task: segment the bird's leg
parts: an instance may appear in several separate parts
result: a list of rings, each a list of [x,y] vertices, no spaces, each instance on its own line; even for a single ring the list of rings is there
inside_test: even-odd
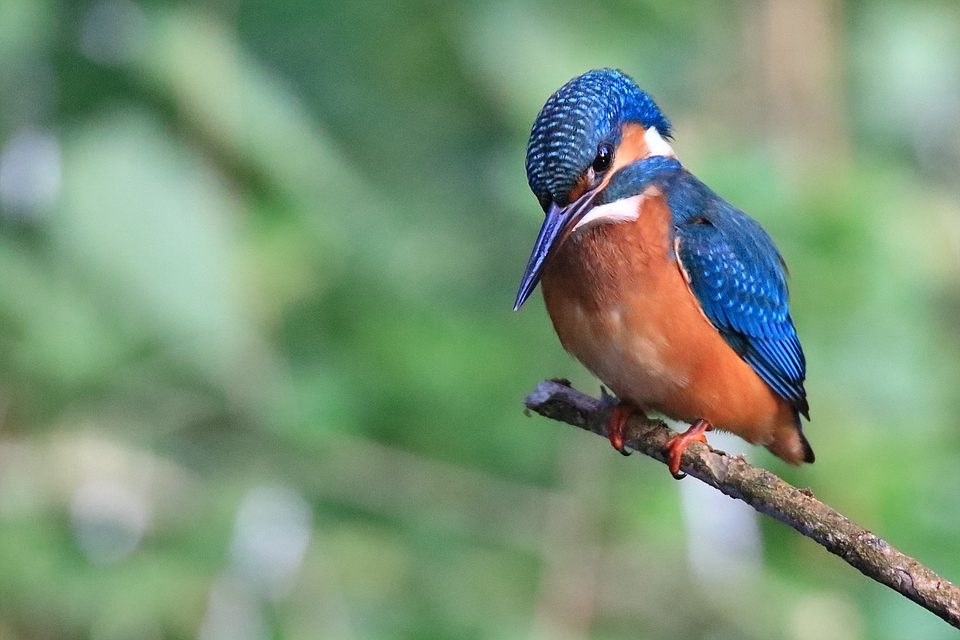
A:
[[[664,446],[667,456],[668,467],[672,475],[677,479],[681,479],[686,476],[680,472],[680,468],[682,455],[688,445],[694,442],[700,442],[707,443],[704,432],[712,429],[712,425],[706,420],[700,419],[695,422],[683,433],[669,439]]]
[[[639,410],[636,406],[620,401],[614,407],[609,420],[608,427],[608,437],[612,446],[624,456],[631,455],[624,446],[623,431],[628,422],[630,417]]]

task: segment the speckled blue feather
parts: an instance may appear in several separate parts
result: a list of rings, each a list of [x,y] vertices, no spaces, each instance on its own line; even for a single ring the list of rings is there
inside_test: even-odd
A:
[[[803,384],[805,377],[805,358],[788,309],[788,292],[783,261],[773,242],[759,224],[721,198],[686,170],[673,158],[655,156],[626,167],[615,175],[602,195],[606,203],[643,192],[650,185],[658,185],[666,197],[671,213],[679,261],[689,278],[691,289],[707,317],[724,339],[778,395],[789,401],[798,412],[808,418],[809,409]]]
[[[734,350],[779,394],[807,418],[809,409],[803,384],[806,366],[805,359],[788,307],[788,294],[783,261],[775,245],[759,224],[722,199],[687,171],[678,172],[665,190],[675,226],[679,260],[689,276],[691,288],[708,318]]]
[[[662,136],[670,136],[671,126],[652,99],[627,76],[619,71],[610,69],[601,69],[588,72],[568,82],[549,98],[534,123],[527,149],[526,168],[529,185],[546,211],[551,201],[563,206],[568,203],[567,198],[581,172],[590,165],[601,143],[607,142],[615,146],[619,142],[622,125],[628,122],[640,123],[645,127],[655,126]]]

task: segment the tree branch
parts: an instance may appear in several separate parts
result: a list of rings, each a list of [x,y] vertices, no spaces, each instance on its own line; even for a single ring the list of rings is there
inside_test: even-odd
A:
[[[701,443],[693,443],[685,450],[681,470],[730,496],[742,500],[757,510],[787,524],[824,547],[867,576],[895,590],[943,619],[956,628],[960,628],[960,589],[868,531],[814,498],[810,491],[795,488],[772,473],[752,466],[740,456],[731,456]],[[613,397],[593,398],[574,389],[563,381],[544,381],[523,400],[526,407],[546,417],[565,422],[606,437]],[[661,422],[635,414],[624,430],[625,446],[664,462],[663,446],[676,433]]]

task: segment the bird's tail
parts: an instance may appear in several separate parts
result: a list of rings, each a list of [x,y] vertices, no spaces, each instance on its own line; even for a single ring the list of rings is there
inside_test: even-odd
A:
[[[780,426],[775,433],[773,441],[766,446],[773,454],[789,463],[797,465],[804,463],[814,463],[815,455],[803,432],[799,414],[796,410],[791,408],[791,419],[782,421]]]

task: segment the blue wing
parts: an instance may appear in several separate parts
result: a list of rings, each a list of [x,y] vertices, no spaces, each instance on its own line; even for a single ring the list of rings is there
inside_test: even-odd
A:
[[[806,395],[803,384],[805,377],[805,359],[788,309],[788,293],[782,258],[772,241],[759,224],[726,202],[686,171],[680,171],[673,176],[666,190],[675,228],[678,258],[689,280],[691,289],[701,305],[705,314],[726,341],[760,376],[779,395],[790,402],[798,412],[809,419]]]

